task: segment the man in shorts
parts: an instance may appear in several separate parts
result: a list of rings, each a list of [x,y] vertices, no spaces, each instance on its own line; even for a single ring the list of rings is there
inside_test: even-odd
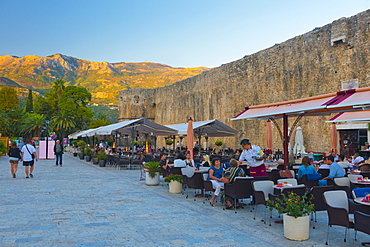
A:
[[[36,154],[36,151],[33,145],[31,145],[31,140],[27,140],[26,145],[23,146],[21,151],[22,153],[23,161],[23,165],[25,168],[26,179],[30,177],[33,178],[34,162],[34,160],[35,158],[37,163],[38,159],[38,158]],[[33,154],[33,158],[32,156]]]

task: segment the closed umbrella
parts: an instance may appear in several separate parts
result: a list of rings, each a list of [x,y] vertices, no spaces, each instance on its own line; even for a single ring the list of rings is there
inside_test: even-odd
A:
[[[304,145],[303,134],[302,129],[301,127],[297,127],[296,131],[295,140],[295,144],[293,150],[293,152],[295,155],[302,154],[306,153]]]
[[[188,122],[187,135],[187,143],[188,153],[189,151],[191,155],[191,159],[195,158],[194,157],[193,152],[194,141],[194,137],[193,124],[192,125],[193,121],[192,118],[189,118]]]
[[[332,124],[330,135],[331,151],[334,151],[336,155],[337,153],[337,148],[336,150],[337,145],[337,141],[338,139],[336,125],[337,124],[333,123]]]
[[[267,153],[272,154],[272,125],[270,120],[268,120],[266,124],[266,149]]]

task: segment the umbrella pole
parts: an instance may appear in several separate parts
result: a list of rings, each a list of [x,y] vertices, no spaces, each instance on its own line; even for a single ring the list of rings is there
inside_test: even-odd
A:
[[[289,154],[288,147],[289,143],[288,126],[288,116],[285,114],[283,114],[283,144],[284,162],[284,169],[287,169],[289,160]]]

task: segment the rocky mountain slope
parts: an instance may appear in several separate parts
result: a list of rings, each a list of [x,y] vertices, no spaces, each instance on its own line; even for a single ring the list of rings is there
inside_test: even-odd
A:
[[[130,88],[152,88],[165,86],[173,83],[199,74],[209,69],[204,67],[192,68],[175,68],[167,65],[147,62],[137,63],[133,63],[123,62],[119,63],[97,62],[79,59],[61,54],[56,54],[45,57],[41,57],[33,55],[18,57],[8,55],[0,56],[0,86],[8,85],[14,87],[22,87],[29,88],[42,93],[51,88],[54,81],[58,79],[62,79],[66,81],[68,85],[78,85],[86,87],[93,94],[93,103],[100,104],[117,104],[118,91]]]

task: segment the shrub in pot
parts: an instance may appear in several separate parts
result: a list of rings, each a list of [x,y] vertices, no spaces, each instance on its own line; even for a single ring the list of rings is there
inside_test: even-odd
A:
[[[106,161],[108,158],[106,154],[105,155],[104,151],[99,151],[97,154],[96,158],[98,159],[98,163],[100,167],[105,167],[106,163]]]
[[[284,235],[287,239],[300,241],[309,239],[309,216],[311,212],[314,212],[314,205],[310,202],[312,202],[312,194],[310,198],[307,197],[307,193],[302,196],[300,196],[295,193],[289,193],[288,196],[282,194],[273,201],[268,200],[266,205],[269,206],[270,210],[275,209],[277,210],[279,214],[283,214]]]
[[[169,192],[172,193],[181,193],[182,191],[182,183],[183,177],[182,175],[170,174],[164,178],[164,181],[169,183]]]
[[[154,186],[159,184],[159,176],[161,169],[159,165],[161,164],[158,162],[145,162],[144,165],[144,169],[146,173],[146,185]]]
[[[91,158],[91,153],[92,153],[90,148],[88,147],[86,148],[84,154],[85,152],[85,158],[87,162],[90,162],[92,157]]]

